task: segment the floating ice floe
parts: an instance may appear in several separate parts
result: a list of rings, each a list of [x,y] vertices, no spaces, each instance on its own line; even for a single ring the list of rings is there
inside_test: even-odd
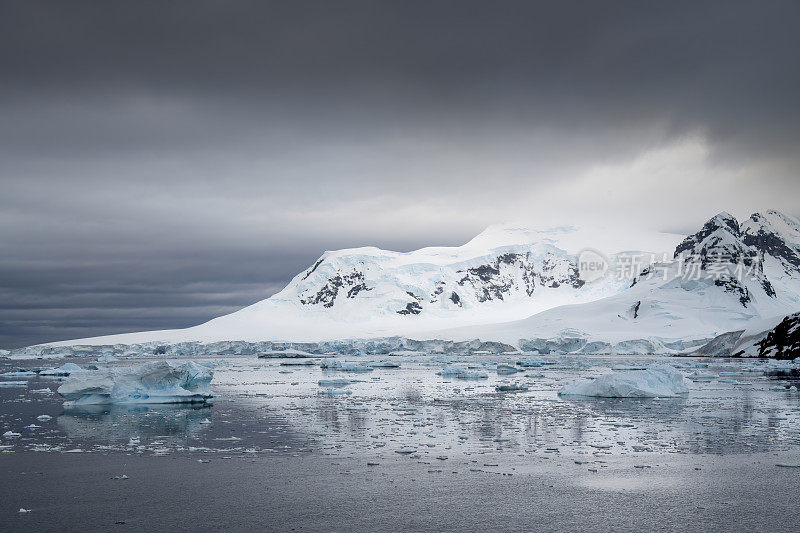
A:
[[[210,390],[209,385],[213,377],[213,369],[193,362],[175,363],[164,361],[158,361],[132,367],[99,371],[77,373],[60,386],[57,392],[66,399],[65,405],[109,404],[160,403],[202,403],[213,396]]]
[[[496,386],[495,389],[499,392],[512,392],[527,391],[529,387],[527,384],[510,383],[512,384],[501,384]]]
[[[346,395],[351,395],[353,391],[341,389],[328,388],[328,389],[319,392],[318,394],[323,395],[331,396]]]
[[[371,362],[367,365],[374,368],[399,368],[401,364],[396,362],[390,361],[378,361],[376,362]]]
[[[713,374],[705,373],[701,373],[696,371],[688,375],[688,378],[695,382],[710,382],[718,377]]]
[[[292,349],[287,349],[285,350],[272,350],[261,352],[263,353],[258,354],[258,358],[314,358],[320,355],[300,350]]]
[[[23,387],[27,386],[27,381],[0,381],[0,387]]]
[[[455,377],[459,379],[488,379],[488,374],[484,372],[478,371],[468,371],[470,370],[457,374]]]
[[[72,363],[66,363],[60,367],[47,369],[41,371],[38,375],[45,376],[56,376],[65,377],[77,372],[81,372],[84,370],[76,364]]]
[[[332,370],[337,370],[347,372],[369,372],[373,370],[373,367],[359,363],[334,360],[324,361],[320,364],[321,369]]]
[[[521,367],[526,368],[542,366],[546,365],[553,364],[553,363],[538,357],[529,357],[522,360],[517,361],[516,364]]]
[[[510,365],[504,364],[497,364],[496,368],[497,374],[501,375],[505,375],[514,374],[519,372],[523,372],[523,370]]]
[[[484,372],[469,369],[462,366],[450,366],[437,373],[443,377],[454,377],[458,379],[487,379],[489,375]]]
[[[327,379],[319,380],[317,384],[321,387],[330,388],[337,388],[346,386],[352,383],[352,381],[347,379],[342,378],[340,379]]]
[[[665,397],[676,397],[688,394],[689,390],[685,382],[683,374],[671,367],[655,367],[645,370],[636,370],[611,373],[592,380],[582,380],[571,383],[562,388],[558,395],[565,396],[611,397],[632,398]]]
[[[617,365],[613,365],[612,368],[613,371],[624,371],[641,370],[645,370],[648,368],[642,365],[628,364],[619,364]]]
[[[0,377],[33,377],[37,375],[37,373],[33,371],[29,370],[17,370],[15,371],[10,371],[0,374]]]

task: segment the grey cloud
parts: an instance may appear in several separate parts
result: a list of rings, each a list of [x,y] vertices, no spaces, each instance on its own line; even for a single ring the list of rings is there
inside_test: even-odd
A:
[[[630,206],[633,223],[659,229],[690,228],[720,208],[743,214],[773,206],[799,215],[793,201],[799,195],[800,93],[800,36],[794,27],[800,11],[795,2],[377,2],[33,2],[4,2],[0,14],[0,346],[122,331],[191,325],[269,295],[326,249],[369,244],[404,250],[428,244],[461,244],[489,223],[517,217],[548,224],[558,215],[608,217]],[[685,147],[694,137],[703,140],[701,157]],[[643,154],[667,152],[653,163],[640,163]],[[673,174],[659,172],[664,165],[676,167]]]

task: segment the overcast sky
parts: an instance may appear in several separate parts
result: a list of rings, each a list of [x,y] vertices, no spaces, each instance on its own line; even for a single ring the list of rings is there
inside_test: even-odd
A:
[[[741,217],[769,207],[800,215],[800,31],[800,4],[793,2],[547,2],[333,1],[49,2],[0,0],[0,348],[102,334],[193,325],[269,296],[327,249],[371,244],[396,249],[461,244],[493,222],[526,221],[538,225],[602,220],[661,230],[689,232],[721,209]]]

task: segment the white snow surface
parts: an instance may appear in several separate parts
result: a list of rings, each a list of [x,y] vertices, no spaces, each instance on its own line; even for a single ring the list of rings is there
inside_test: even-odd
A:
[[[75,406],[93,404],[129,404],[202,403],[213,396],[209,387],[214,371],[209,367],[192,362],[178,363],[166,361],[155,361],[131,367],[82,372],[74,374],[58,388],[57,392],[66,399],[65,406]]]
[[[590,380],[581,380],[570,383],[562,388],[558,395],[568,396],[631,398],[674,397],[684,396],[689,393],[683,374],[673,368],[666,366],[661,366],[642,370],[636,370],[615,372]]]

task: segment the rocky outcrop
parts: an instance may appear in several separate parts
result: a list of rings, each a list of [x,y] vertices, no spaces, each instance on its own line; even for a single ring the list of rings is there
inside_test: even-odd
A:
[[[800,357],[800,313],[795,313],[784,318],[777,326],[767,333],[764,339],[757,344],[760,357],[768,357],[778,359],[794,359]]]

